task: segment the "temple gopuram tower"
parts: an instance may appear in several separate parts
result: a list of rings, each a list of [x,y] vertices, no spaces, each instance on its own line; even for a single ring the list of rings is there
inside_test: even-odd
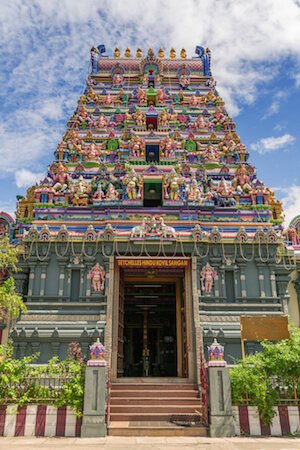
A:
[[[211,343],[214,337],[225,346],[226,358],[241,358],[240,315],[280,315],[288,313],[289,298],[286,292],[288,272],[280,257],[282,208],[272,191],[257,177],[255,169],[218,92],[210,69],[211,55],[209,50],[197,45],[195,55],[189,59],[184,49],[177,53],[173,48],[169,53],[126,49],[123,55],[118,48],[110,56],[102,45],[91,50],[91,72],[86,81],[86,88],[56,150],[45,179],[28,190],[26,197],[19,201],[15,237],[23,251],[22,272],[16,275],[18,288],[26,300],[28,313],[20,317],[11,333],[17,358],[39,350],[41,363],[54,355],[65,356],[68,343],[78,341],[85,352],[97,336],[104,343],[113,380],[122,377],[177,377],[195,381],[199,375],[200,349]],[[249,344],[245,351],[252,351],[253,344]]]

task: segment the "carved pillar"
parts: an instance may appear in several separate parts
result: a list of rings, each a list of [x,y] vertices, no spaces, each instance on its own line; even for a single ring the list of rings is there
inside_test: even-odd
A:
[[[270,266],[270,277],[271,289],[271,293],[272,297],[277,297],[276,280],[275,271],[273,266]]]
[[[288,282],[290,281],[288,272],[284,269],[280,270],[280,268],[279,268],[276,274],[276,278],[277,292],[281,300],[283,312],[284,314],[288,314],[288,309],[289,311],[288,305],[290,298],[287,288]]]
[[[246,269],[246,264],[244,261],[242,262],[239,260],[238,262],[240,278],[241,292],[241,297],[244,299],[248,298],[247,297],[247,291],[246,278],[245,267]]]
[[[299,312],[300,314],[300,277],[297,278],[297,279],[292,282],[295,288],[297,296]]]
[[[32,296],[33,295],[33,291],[35,280],[35,274],[36,266],[36,262],[30,262],[29,265],[29,271],[30,269],[29,276],[28,292],[28,296]]]
[[[40,283],[40,296],[44,296],[45,294],[45,290],[46,274],[48,262],[44,261],[40,263],[41,268]]]
[[[258,276],[260,293],[260,297],[266,297],[265,290],[265,279],[263,269],[265,266],[265,264],[256,261],[256,265],[258,270]]]

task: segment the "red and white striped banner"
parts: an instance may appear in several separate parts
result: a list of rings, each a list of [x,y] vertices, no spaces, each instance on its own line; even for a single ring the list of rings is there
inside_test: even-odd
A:
[[[16,405],[9,405],[7,406],[0,406],[0,436],[43,436],[52,437],[56,436],[75,437],[79,437],[81,432],[81,419],[77,418],[73,410],[69,407],[62,407],[58,408],[48,405],[30,405],[19,407]]]
[[[274,417],[271,425],[265,425],[260,419],[258,415],[256,407],[246,406],[234,406],[233,410],[235,422],[235,429],[236,435],[241,435],[243,434],[253,436],[279,436],[296,433],[300,431],[300,406],[279,406],[275,407],[276,414]]]

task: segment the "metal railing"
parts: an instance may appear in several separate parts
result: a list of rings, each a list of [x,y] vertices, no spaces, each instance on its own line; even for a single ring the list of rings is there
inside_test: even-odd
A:
[[[65,387],[72,379],[72,377],[58,377],[48,376],[47,374],[43,374],[35,377],[29,377],[24,381],[18,384],[8,383],[4,392],[0,393],[0,404],[4,404],[13,403],[22,398],[27,403],[35,403],[39,402],[46,403],[52,403],[59,398]]]

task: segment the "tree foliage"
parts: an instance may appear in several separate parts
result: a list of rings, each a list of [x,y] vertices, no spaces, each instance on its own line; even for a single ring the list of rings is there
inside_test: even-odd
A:
[[[34,366],[30,365],[38,358],[39,353],[19,359],[12,358],[13,350],[11,343],[4,345],[0,345],[0,355],[4,356],[0,360],[0,404],[12,403],[20,406],[33,403],[37,404],[49,403],[57,407],[65,406],[69,406],[76,412],[77,416],[81,416],[83,411],[85,363],[81,360],[68,359],[61,361],[57,357],[53,357],[46,366]]]
[[[274,406],[284,398],[297,400],[296,396],[300,393],[300,329],[292,329],[290,333],[290,339],[282,340],[275,343],[267,341],[260,342],[264,350],[255,354],[246,356],[245,360],[238,363],[237,367],[231,369],[232,397],[234,404],[243,404],[248,396],[249,404],[257,407],[260,416],[264,423],[271,424],[275,413]]]
[[[16,292],[15,283],[12,274],[19,270],[17,266],[18,258],[18,250],[10,245],[9,242],[8,237],[3,237],[0,241],[0,319],[6,320],[8,316],[17,317],[20,312],[26,312],[26,308],[21,297]]]

